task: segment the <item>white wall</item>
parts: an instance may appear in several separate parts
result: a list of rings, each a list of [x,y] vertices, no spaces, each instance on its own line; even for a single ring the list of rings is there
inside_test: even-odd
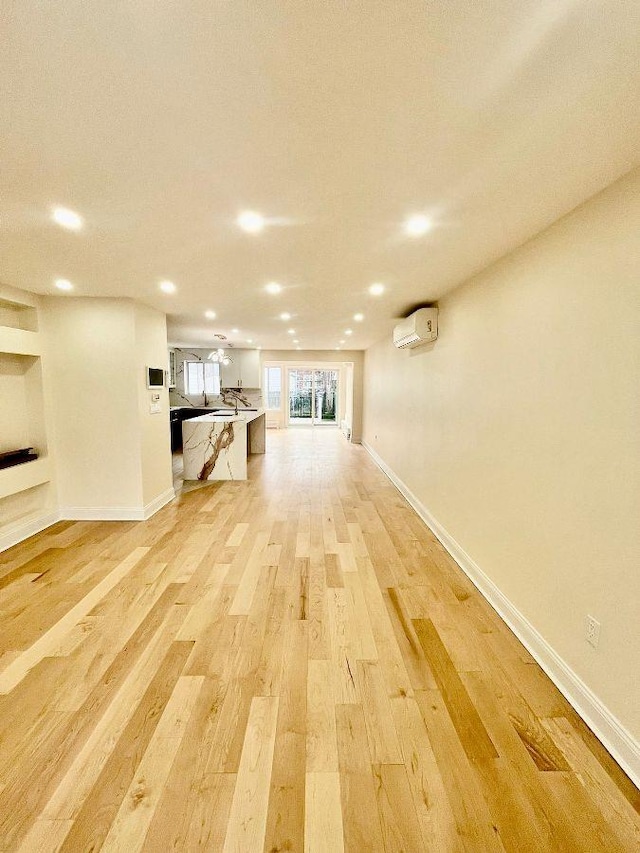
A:
[[[168,395],[166,389],[160,392],[161,414],[150,414],[149,407],[151,401],[145,375],[146,366],[167,367],[166,319],[161,313],[126,299],[68,298],[50,297],[43,300],[42,327],[45,336],[48,406],[52,414],[52,442],[54,446],[59,500],[63,516],[96,518],[139,517],[148,505],[172,490]]]
[[[439,341],[421,350],[397,351],[386,338],[366,352],[364,440],[461,547],[636,740],[640,740],[640,338],[640,171],[636,171],[601,193],[525,245],[441,301]],[[595,651],[585,640],[585,617],[589,613],[601,622],[600,647]]]
[[[165,315],[147,306],[136,304],[134,317],[135,325],[135,348],[134,373],[138,399],[138,413],[140,429],[140,442],[143,500],[145,507],[173,488],[170,441],[170,431],[168,422],[169,398],[167,389],[152,391],[147,388],[146,367],[156,367],[167,368],[167,335]],[[150,413],[150,407],[154,395],[159,395],[160,413]]]
[[[63,508],[116,508],[141,506],[142,501],[140,465],[137,388],[134,381],[133,346],[135,330],[133,304],[128,300],[50,297],[43,300],[42,328],[46,338],[48,388],[50,392],[59,500]]]

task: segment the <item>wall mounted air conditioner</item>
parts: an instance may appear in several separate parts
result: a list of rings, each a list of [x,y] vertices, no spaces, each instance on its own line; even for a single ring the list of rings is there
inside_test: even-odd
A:
[[[428,307],[419,309],[405,319],[394,328],[393,335],[394,345],[398,348],[411,348],[437,339],[437,307]]]

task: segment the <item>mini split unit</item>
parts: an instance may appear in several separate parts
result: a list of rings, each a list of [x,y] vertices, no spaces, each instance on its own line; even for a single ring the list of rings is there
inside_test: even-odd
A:
[[[394,345],[398,348],[412,348],[437,339],[438,330],[437,323],[437,307],[428,307],[417,310],[394,328],[393,335]]]

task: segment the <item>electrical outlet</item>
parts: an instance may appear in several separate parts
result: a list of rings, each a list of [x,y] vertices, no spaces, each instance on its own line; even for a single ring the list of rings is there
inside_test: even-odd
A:
[[[600,623],[593,617],[587,614],[586,621],[586,636],[587,642],[591,644],[595,648],[597,648],[599,643],[600,627]]]

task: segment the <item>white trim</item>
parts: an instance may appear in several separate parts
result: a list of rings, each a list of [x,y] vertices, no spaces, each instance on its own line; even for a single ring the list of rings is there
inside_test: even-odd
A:
[[[125,520],[130,521],[143,521],[147,520],[165,505],[176,497],[173,486],[145,506],[131,507],[61,507],[61,517],[66,520],[113,521]]]
[[[144,515],[144,520],[147,520],[163,507],[174,499],[175,499],[176,495],[174,488],[172,486],[145,506],[143,511]]]
[[[535,628],[518,610],[409,489],[366,442],[361,443],[371,457],[426,524],[469,578],[536,660],[552,681],[632,780],[636,786],[640,788],[640,744],[582,680],[557,653]]]
[[[54,510],[43,514],[26,522],[18,523],[0,534],[0,552],[16,545],[61,520],[62,516],[58,510]]]
[[[61,520],[86,520],[91,521],[122,520],[143,521],[147,520],[176,497],[173,486],[143,507],[94,507],[90,508],[76,507],[65,507],[40,515],[26,522],[16,524],[0,534],[0,552],[7,550]]]
[[[145,520],[143,507],[81,507],[65,506],[61,508],[61,517],[66,520],[79,521],[118,521],[122,520],[139,521]]]

